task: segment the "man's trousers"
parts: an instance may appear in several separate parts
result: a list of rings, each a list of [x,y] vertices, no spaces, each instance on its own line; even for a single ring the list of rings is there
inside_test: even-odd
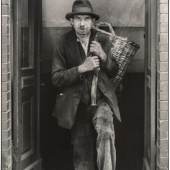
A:
[[[115,136],[114,132],[112,116],[112,112],[108,104],[102,100],[100,100],[96,108],[92,108],[92,107],[81,103],[79,106],[76,119],[75,124],[72,129],[72,134],[73,154],[73,158],[75,170],[115,170],[116,162],[116,151],[114,143],[114,136]]]

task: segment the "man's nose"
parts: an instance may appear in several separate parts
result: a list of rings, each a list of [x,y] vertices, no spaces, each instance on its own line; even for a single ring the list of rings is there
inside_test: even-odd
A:
[[[84,20],[81,20],[80,22],[80,26],[84,26],[85,24]]]

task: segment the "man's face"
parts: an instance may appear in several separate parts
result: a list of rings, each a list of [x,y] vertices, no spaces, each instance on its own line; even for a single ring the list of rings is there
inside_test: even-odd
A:
[[[89,15],[76,15],[70,20],[73,27],[78,35],[83,38],[83,37],[87,37],[89,35],[94,22],[94,19]]]

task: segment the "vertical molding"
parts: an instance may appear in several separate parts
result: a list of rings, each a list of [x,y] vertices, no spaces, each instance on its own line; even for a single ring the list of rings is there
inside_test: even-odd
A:
[[[167,141],[168,143],[168,139],[164,139],[164,140],[161,138],[167,133],[168,135],[168,127],[160,125],[162,121],[168,121],[168,100],[166,97],[162,96],[160,99],[161,92],[162,94],[163,95],[167,95],[167,89],[166,91],[167,86],[165,86],[160,85],[168,81],[168,77],[164,77],[163,79],[163,75],[168,74],[168,68],[164,68],[162,71],[162,62],[166,62],[168,65],[168,58],[161,59],[161,57],[165,57],[162,55],[165,51],[167,54],[168,50],[167,48],[168,44],[168,43],[166,39],[164,39],[162,35],[168,34],[167,30],[168,24],[168,19],[167,21],[168,15],[168,11],[166,10],[168,7],[168,0],[158,0],[158,10],[157,14],[158,18],[158,28],[157,35],[160,36],[161,41],[159,41],[159,45],[157,49],[158,56],[159,56],[157,60],[158,61],[157,65],[159,69],[157,72],[158,77],[157,82],[157,91],[158,89],[157,98],[157,102],[158,106],[157,115],[159,127],[159,132],[157,129],[157,137],[158,135],[157,142],[157,160],[159,160],[157,164],[157,170],[164,169],[162,168],[167,169],[169,165],[168,164],[168,160],[166,163],[165,159],[168,159],[168,156],[163,158],[161,157],[161,153],[166,153],[168,150],[168,145],[164,145],[164,148],[161,147],[161,145],[162,141]],[[162,100],[162,97],[164,97],[164,100]],[[161,33],[161,30],[165,30],[163,31]],[[162,119],[160,118],[163,118],[163,120]],[[161,66],[161,70],[160,68]],[[160,88],[161,86],[161,90]],[[161,104],[161,108],[160,106]]]
[[[145,54],[145,102],[145,131],[144,160],[144,170],[155,170],[156,166],[156,142],[157,122],[157,106],[156,102],[157,98],[157,85],[156,78],[157,65],[156,67],[157,59],[157,54],[156,52],[157,46],[157,2],[156,0],[147,0],[145,1],[146,5],[146,11],[145,15],[146,21],[145,19],[146,25],[145,23],[146,29],[146,38],[145,45],[146,49]]]

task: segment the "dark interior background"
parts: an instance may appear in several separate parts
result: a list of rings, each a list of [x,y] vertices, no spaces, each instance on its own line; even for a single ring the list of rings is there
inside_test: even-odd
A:
[[[115,121],[116,140],[117,154],[117,170],[142,170],[143,145],[144,137],[143,138],[144,128],[144,80],[144,75],[141,73],[136,74],[132,73],[128,73],[125,77],[123,84],[123,89],[119,97],[119,102],[122,118],[122,123]],[[51,117],[52,108],[54,103],[55,97],[55,89],[50,85],[49,74],[44,80],[45,86],[41,88],[41,148],[41,152],[43,159],[44,166],[46,167],[46,170],[72,170],[72,147],[70,144],[70,140],[69,131],[58,127],[55,119]]]

